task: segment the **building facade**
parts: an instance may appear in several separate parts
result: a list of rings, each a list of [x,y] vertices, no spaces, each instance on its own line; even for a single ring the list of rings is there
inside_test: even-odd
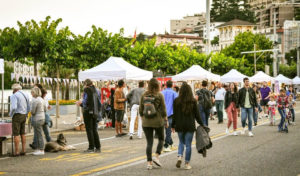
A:
[[[212,40],[216,37],[219,36],[219,31],[216,27],[220,25],[224,24],[224,22],[211,22],[210,25],[210,40]],[[198,35],[204,39],[207,39],[207,33],[206,26],[204,23],[203,25],[199,25],[194,28],[194,32],[200,34]]]
[[[8,64],[8,66],[13,67],[14,73],[15,74],[17,74],[25,76],[34,76],[34,66],[32,65],[23,64],[17,61],[13,62],[7,62]],[[37,70],[39,70],[40,69],[41,65],[42,64],[37,64]],[[37,72],[37,76],[40,76],[39,71]]]
[[[297,7],[300,7],[300,4],[290,4],[286,3],[288,4],[268,4],[266,7],[256,10],[255,11],[258,27],[256,32],[264,34],[273,33],[274,22],[276,22],[276,28],[283,28],[283,27],[285,20],[293,20],[293,19],[295,15],[295,11]],[[276,18],[274,18],[275,16],[276,14]]]
[[[157,37],[156,41],[156,45],[171,43],[173,45],[185,45],[191,47],[202,47],[203,45],[203,38],[200,37],[195,35],[190,35],[184,34],[186,35],[159,35],[155,37]]]
[[[283,46],[284,51],[283,52],[284,54],[289,52],[294,49],[296,49],[300,47],[300,21],[292,21],[288,20],[284,22],[284,43],[283,41],[284,47]]]
[[[244,21],[236,19],[231,21],[230,21],[216,27],[219,31],[220,35],[219,36],[219,49],[221,50],[225,48],[233,43],[235,38],[239,33],[248,32],[254,32],[254,27],[255,29],[256,25],[247,21]]]
[[[186,16],[182,18],[184,19],[176,20],[171,20],[170,23],[170,34],[177,34],[182,32],[183,30],[188,29],[192,29],[196,26],[205,23],[205,13],[200,13],[202,14],[196,14],[193,16]]]

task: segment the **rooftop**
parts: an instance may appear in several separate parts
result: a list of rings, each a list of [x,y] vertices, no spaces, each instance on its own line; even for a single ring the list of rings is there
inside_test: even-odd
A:
[[[255,24],[250,22],[237,19],[233,19],[235,20],[232,20],[223,24],[222,24],[218,26],[215,27],[218,28],[228,26],[256,26]]]

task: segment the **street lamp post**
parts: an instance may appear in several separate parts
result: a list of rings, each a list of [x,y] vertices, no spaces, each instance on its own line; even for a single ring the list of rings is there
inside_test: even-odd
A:
[[[276,77],[277,75],[277,51],[274,50],[273,53],[273,76]],[[274,17],[273,21],[274,19],[273,30],[273,40],[274,48],[275,50],[276,38],[276,8],[274,8],[274,14],[273,19]]]
[[[209,55],[210,53],[210,44],[211,46],[210,37],[210,0],[206,0],[206,37],[207,41],[205,42],[207,42],[206,47],[206,54]],[[211,64],[211,58],[209,58],[209,64]],[[209,71],[211,71],[211,68],[209,68]]]

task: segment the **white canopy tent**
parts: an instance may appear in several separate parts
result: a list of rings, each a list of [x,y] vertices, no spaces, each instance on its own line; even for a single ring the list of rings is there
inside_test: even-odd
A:
[[[197,65],[193,65],[188,69],[176,75],[172,76],[172,80],[177,81],[189,81],[198,80],[202,80],[206,79],[212,81],[220,81],[220,76],[212,73],[202,68],[201,66]]]
[[[276,78],[275,76],[275,80],[279,82],[279,83],[283,83],[287,85],[291,85],[292,84],[292,80],[286,77],[281,74],[279,74]]]
[[[90,79],[94,81],[119,80],[119,79],[132,80],[150,80],[153,76],[153,72],[144,70],[132,65],[127,62],[122,58],[118,57],[113,57],[113,56],[111,57],[101,64],[97,66],[87,70],[79,72],[79,81],[83,81],[87,79]]]
[[[249,77],[241,73],[235,69],[231,69],[230,71],[222,76],[221,75],[221,80],[219,80],[223,83],[236,82],[243,82],[243,80],[245,77]]]
[[[274,83],[275,79],[272,77],[268,75],[261,71],[260,71],[258,72],[257,72],[254,76],[250,77],[250,82],[262,82],[266,81],[267,82],[272,81],[270,82]]]
[[[292,81],[294,85],[299,84],[300,84],[300,77],[296,76]]]

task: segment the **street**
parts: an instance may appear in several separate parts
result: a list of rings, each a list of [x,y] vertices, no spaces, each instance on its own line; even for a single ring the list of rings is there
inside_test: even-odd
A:
[[[68,131],[64,132],[69,144],[75,146],[76,150],[64,152],[52,153],[47,153],[43,156],[34,156],[29,153],[33,151],[28,148],[29,155],[13,158],[5,157],[0,159],[0,174],[7,175],[71,175],[75,176],[86,175],[108,175],[106,176],[121,175],[135,176],[142,175],[198,175],[238,175],[270,175],[295,176],[300,174],[300,125],[289,126],[289,133],[277,133],[277,126],[268,126],[268,119],[264,118],[259,120],[259,125],[253,129],[254,137],[249,137],[245,135],[234,136],[225,134],[226,120],[224,124],[217,124],[217,120],[210,121],[211,133],[211,137],[213,141],[213,147],[209,150],[206,158],[203,158],[193,147],[191,164],[192,170],[177,169],[175,166],[177,159],[177,151],[178,139],[176,133],[172,134],[175,145],[175,149],[171,152],[162,154],[161,158],[162,168],[156,168],[152,170],[146,170],[146,160],[145,151],[146,143],[145,138],[139,140],[135,135],[132,141],[126,136],[119,138],[114,137],[115,133],[113,129],[100,130],[99,133],[101,137],[102,153],[82,153],[87,147],[87,141],[85,132]],[[296,108],[296,122],[300,112],[300,108]],[[27,137],[27,146],[32,141],[32,137]],[[55,139],[57,134],[52,133],[52,137]],[[238,119],[238,126],[240,131],[240,119]],[[157,146],[155,142],[153,149]],[[279,118],[277,115],[277,123]]]

